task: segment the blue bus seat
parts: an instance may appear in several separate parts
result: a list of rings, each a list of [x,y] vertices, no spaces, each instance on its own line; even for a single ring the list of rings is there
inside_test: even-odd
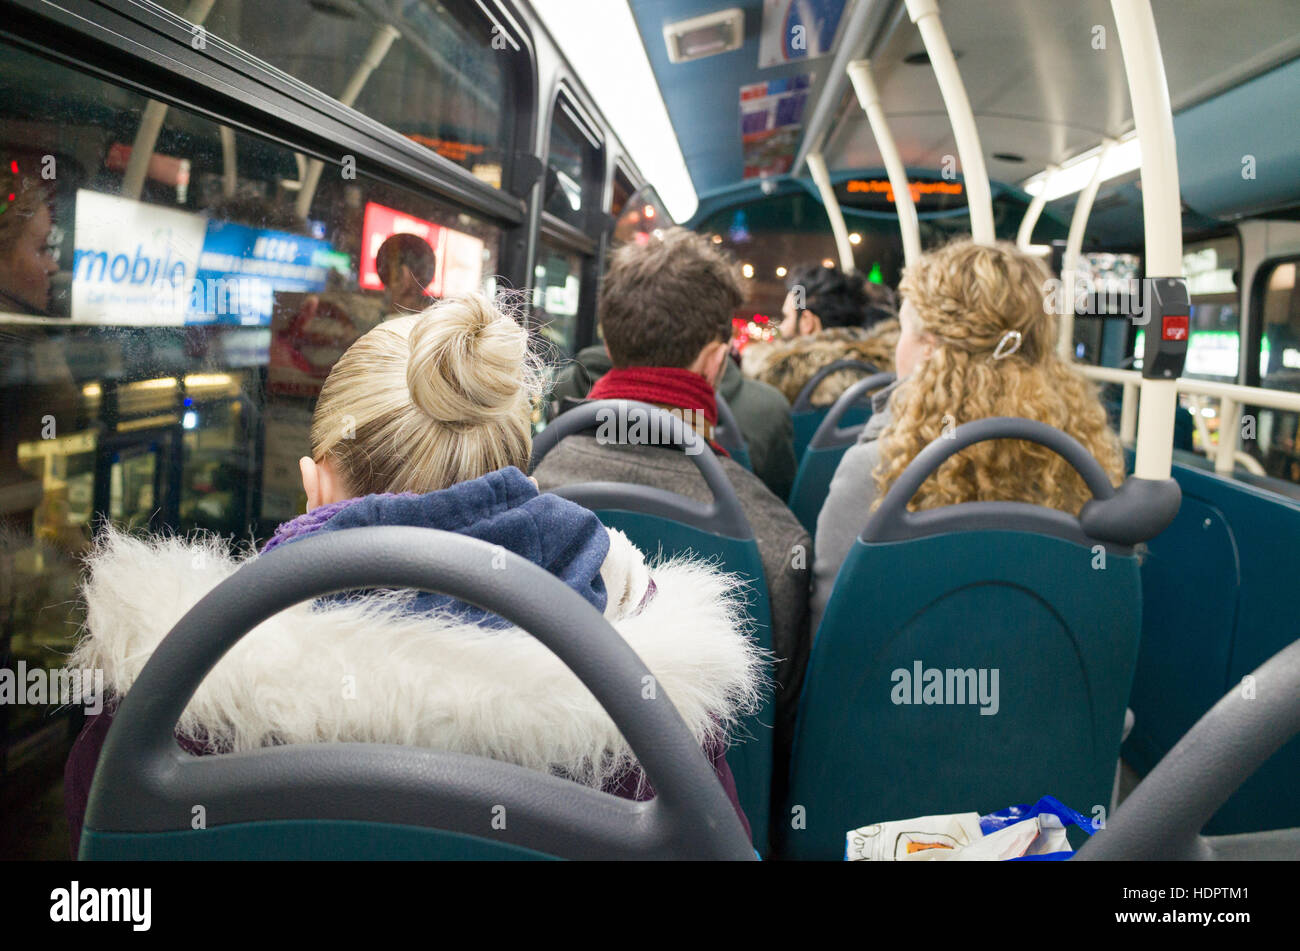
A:
[[[98,860],[257,859],[341,859],[700,858],[750,860],[754,857],[741,823],[700,747],[668,698],[661,693],[649,703],[640,689],[649,672],[622,638],[588,602],[553,575],[517,555],[463,535],[412,527],[366,527],[319,535],[250,560],[197,603],[162,641],[117,710],[92,781],[79,857]],[[395,744],[331,743],[277,746],[224,755],[190,756],[176,746],[174,727],[204,677],[246,633],[288,606],[338,592],[385,586],[443,593],[494,612],[537,637],[587,686],[627,740],[659,795],[650,802],[636,803],[542,772],[490,759]],[[206,827],[194,829],[194,804],[203,804]]]
[[[669,413],[648,404],[622,400],[590,401],[561,415],[534,440],[532,469],[565,437],[598,429],[620,414],[630,419],[643,412],[658,430],[658,444],[680,448],[694,461],[714,497],[709,506],[665,490],[627,483],[599,482],[563,486],[553,491],[594,511],[606,526],[620,530],[648,557],[690,554],[716,563],[724,570],[740,575],[748,585],[748,610],[757,646],[772,650],[770,598],[757,542],[740,503],[717,458],[688,426]],[[769,854],[769,820],[774,748],[772,691],[766,690],[761,708],[753,715],[743,719],[726,758],[736,781],[739,799],[753,830],[754,845],[763,856]]]
[[[830,410],[830,406],[814,406],[812,399],[820,383],[833,373],[843,370],[852,370],[866,376],[880,373],[879,368],[865,361],[847,359],[834,362],[818,370],[809,380],[797,396],[791,407],[794,454],[796,460],[801,461],[804,453],[813,436]],[[865,422],[870,413],[869,405],[864,413],[861,407],[855,406],[840,419],[843,426],[851,426]]]
[[[1177,483],[1129,479],[1117,491],[1084,446],[1060,431],[1030,419],[990,418],[963,424],[919,453],[872,514],[840,570],[812,649],[792,754],[789,797],[779,821],[778,855],[796,859],[842,859],[846,833],[868,823],[974,810],[982,813],[1050,794],[1085,813],[1109,806],[1141,624],[1141,584],[1133,546],[1168,526],[1178,508]],[[994,438],[1030,439],[1059,453],[1082,475],[1093,496],[1078,516],[1023,503],[978,502],[913,513],[906,506],[925,479],[947,458],[971,444]]]
[[[817,520],[836,470],[845,453],[854,445],[871,414],[870,397],[876,391],[894,382],[896,378],[893,373],[879,373],[857,382],[842,394],[827,414],[803,453],[789,499],[789,507],[811,535],[815,536]],[[855,418],[865,410],[865,417],[859,422],[844,426],[839,425],[850,410],[855,410]]]
[[[1177,452],[1172,474],[1182,489],[1184,505],[1171,527],[1151,541],[1142,569],[1144,605],[1143,630],[1131,704],[1137,719],[1124,749],[1124,758],[1140,773],[1148,772],[1222,695],[1241,683],[1242,677],[1297,638],[1296,552],[1300,550],[1300,501],[1246,482],[1217,475],[1206,462]],[[1293,740],[1243,784],[1215,814],[1204,831],[1214,836],[1300,826],[1300,740]]]
[[[753,465],[747,445],[739,425],[725,398],[719,392],[716,397],[718,421],[714,436],[716,442],[724,448],[732,459],[749,471],[753,472]]]

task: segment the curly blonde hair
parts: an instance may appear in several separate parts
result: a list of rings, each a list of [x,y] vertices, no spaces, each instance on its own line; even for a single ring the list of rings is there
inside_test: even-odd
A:
[[[879,436],[881,460],[873,474],[878,488],[877,505],[910,462],[949,426],[992,416],[1018,416],[1040,421],[1072,435],[1098,460],[1116,486],[1124,477],[1121,451],[1094,386],[1056,353],[1058,319],[1044,303],[1048,274],[1041,262],[1004,243],[984,247],[966,238],[936,249],[905,270],[898,290],[918,315],[922,329],[935,337],[935,350],[894,393],[890,402],[892,421]],[[972,501],[1020,501],[1076,513],[1092,495],[1072,466],[1050,449],[1022,440],[994,440],[974,445],[950,457],[920,488],[908,507],[917,511]],[[996,360],[992,356],[1010,330],[1022,334],[1018,350]]]

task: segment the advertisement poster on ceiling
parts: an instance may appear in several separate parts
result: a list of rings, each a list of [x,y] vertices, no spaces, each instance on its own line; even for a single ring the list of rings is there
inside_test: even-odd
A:
[[[360,266],[360,284],[365,290],[383,291],[385,286],[376,266],[376,257],[383,243],[394,234],[412,234],[424,240],[433,252],[436,263],[434,279],[424,288],[426,293],[436,298],[482,289],[485,245],[483,240],[370,201],[366,206],[363,221],[362,250]]]
[[[786,174],[791,169],[801,133],[804,112],[814,74],[803,74],[740,87],[740,111],[743,160],[743,178]]]
[[[120,325],[181,325],[187,321],[190,288],[196,275],[207,228],[206,217],[83,189],[76,193],[71,299],[71,319],[77,322]]]
[[[763,15],[760,37],[759,68],[768,68],[826,55],[832,50],[847,0],[764,0]]]

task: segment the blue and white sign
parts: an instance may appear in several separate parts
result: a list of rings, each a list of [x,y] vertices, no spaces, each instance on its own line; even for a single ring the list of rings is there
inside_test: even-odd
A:
[[[199,261],[195,284],[191,290],[187,323],[222,323],[270,326],[275,292],[319,292],[325,290],[332,250],[329,242],[288,233],[254,228],[227,222],[209,221]]]
[[[77,192],[75,203],[74,260],[72,271],[71,318],[77,322],[132,325],[181,325],[186,321],[187,299],[183,294],[159,293],[159,289],[188,288],[194,279],[208,223],[203,216],[82,189]]]
[[[847,0],[764,0],[763,15],[760,38],[759,68],[767,68],[823,56],[831,51]]]

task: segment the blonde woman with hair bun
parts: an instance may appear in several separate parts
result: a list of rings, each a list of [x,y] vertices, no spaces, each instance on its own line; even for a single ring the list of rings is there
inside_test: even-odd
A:
[[[528,331],[511,313],[478,294],[444,300],[423,313],[387,320],[357,340],[334,366],[319,396],[311,425],[311,455],[300,460],[308,512],[280,526],[262,552],[321,533],[374,525],[418,526],[469,535],[541,565],[600,610],[638,654],[697,736],[743,822],[733,779],[724,758],[730,728],[757,705],[765,660],[747,635],[741,585],[708,564],[680,559],[651,566],[622,534],[605,528],[591,511],[538,488],[522,471],[530,460],[532,407],[541,394],[544,367],[530,349]],[[366,592],[295,607],[262,624],[225,657],[203,682],[178,727],[178,740],[191,753],[229,752],[278,743],[341,742],[404,743],[499,759],[564,776],[627,798],[642,799],[652,794],[626,742],[594,697],[547,648],[500,617],[442,595],[412,592]],[[86,586],[87,626],[72,663],[105,670],[106,710],[89,720],[68,761],[64,785],[75,852],[93,770],[115,708],[171,625],[254,552],[230,553],[220,539],[134,538],[109,528],[98,538]]]
[[[870,513],[917,454],[950,427],[985,417],[1008,416],[1034,419],[1064,431],[1086,446],[1118,486],[1124,477],[1122,453],[1094,386],[1056,352],[1058,322],[1047,301],[1049,275],[1041,262],[1006,243],[983,246],[965,238],[932,251],[904,271],[899,289],[901,331],[895,353],[898,381],[873,399],[873,416],[838,467],[817,525],[813,607],[816,620],[822,615],[839,568]],[[972,446],[951,457],[922,485],[909,506],[916,511],[973,501],[1020,501],[1077,513],[1090,495],[1079,474],[1062,458],[1046,448],[1023,440],[993,440]]]

